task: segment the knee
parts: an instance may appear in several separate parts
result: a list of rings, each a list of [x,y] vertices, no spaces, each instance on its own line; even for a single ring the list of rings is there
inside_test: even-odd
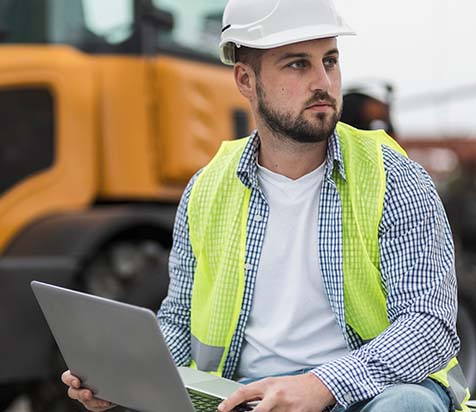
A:
[[[437,393],[427,387],[417,384],[399,384],[387,389],[381,394],[374,398],[367,406],[373,406],[368,409],[363,408],[362,412],[384,411],[403,412],[448,412],[448,407]]]

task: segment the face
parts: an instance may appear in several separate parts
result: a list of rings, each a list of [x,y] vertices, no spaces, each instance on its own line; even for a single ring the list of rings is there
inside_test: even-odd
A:
[[[341,77],[339,63],[339,56],[335,38],[328,38],[298,43],[269,50],[262,55],[260,72],[256,73],[254,106],[257,116],[266,127],[275,134],[281,137],[303,143],[312,143],[326,140],[332,133],[341,115],[342,107]]]

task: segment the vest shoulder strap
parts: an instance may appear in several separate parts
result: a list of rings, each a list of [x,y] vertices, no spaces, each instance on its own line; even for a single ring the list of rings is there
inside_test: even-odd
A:
[[[362,339],[369,340],[381,333],[389,324],[386,309],[386,294],[382,285],[379,267],[379,226],[383,210],[384,197],[386,188],[386,177],[383,162],[382,145],[386,145],[403,154],[403,150],[392,138],[382,131],[362,131],[339,122],[337,129],[345,170],[345,179],[334,169],[334,178],[341,198],[342,216],[342,238],[345,314],[346,323],[354,329]]]

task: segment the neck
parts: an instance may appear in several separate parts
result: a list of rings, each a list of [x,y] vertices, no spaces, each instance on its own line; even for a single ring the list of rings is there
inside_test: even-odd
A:
[[[309,173],[319,167],[326,160],[327,146],[327,141],[323,141],[315,143],[301,143],[283,136],[277,136],[266,128],[258,126],[260,141],[260,147],[258,157],[259,164],[271,171],[285,176],[291,179],[295,180]]]

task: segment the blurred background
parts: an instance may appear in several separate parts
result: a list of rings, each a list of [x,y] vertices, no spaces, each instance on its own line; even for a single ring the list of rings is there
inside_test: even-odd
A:
[[[191,175],[209,160],[223,140],[246,136],[254,126],[246,103],[236,92],[230,69],[219,64],[217,53],[224,0],[0,0],[0,412],[81,411],[81,407],[68,400],[59,376],[65,366],[30,290],[29,281],[36,279],[156,309],[168,290],[167,260],[175,210],[184,187]],[[476,265],[476,115],[476,56],[471,47],[476,31],[473,20],[476,10],[474,0],[369,1],[336,0],[337,7],[359,35],[339,39],[345,94],[343,120],[363,129],[383,128],[399,140],[409,154],[431,173],[450,218],[456,247],[460,306],[457,326],[462,340],[461,362],[474,392],[476,385]]]

